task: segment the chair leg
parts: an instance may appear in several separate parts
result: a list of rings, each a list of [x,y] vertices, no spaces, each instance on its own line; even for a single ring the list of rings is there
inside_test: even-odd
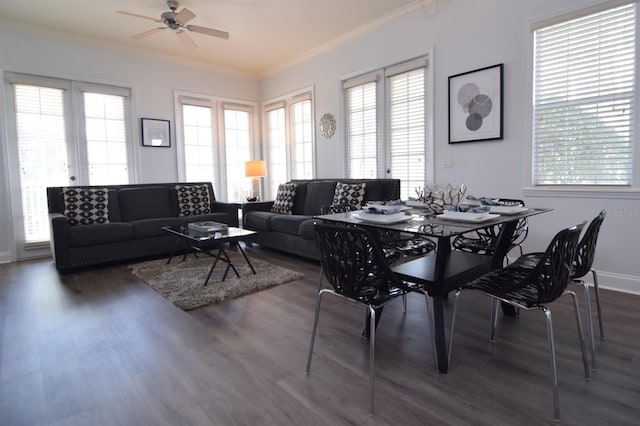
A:
[[[435,340],[435,335],[434,320],[433,316],[431,312],[433,311],[430,305],[430,297],[426,291],[422,290],[422,292],[425,298],[426,308],[426,312],[429,324],[430,333],[432,342],[432,349],[434,360],[434,367],[437,371],[438,367],[437,356],[437,352]]]
[[[454,339],[455,325],[457,313],[457,306],[459,298],[461,291],[457,290],[454,296],[454,302],[451,321],[450,334],[447,355],[447,363],[450,367],[451,363],[450,362],[452,352],[452,348]],[[434,346],[434,355],[435,359],[437,360],[437,355],[435,352],[435,343]],[[433,325],[432,327],[432,334],[433,332]],[[436,360],[436,367],[437,369],[437,362]]]
[[[602,315],[601,310],[600,295],[598,282],[596,270],[591,270],[593,277],[595,294],[597,311],[598,318],[600,331],[600,336],[601,340],[605,340]]]
[[[576,323],[578,331],[578,335],[583,361],[584,370],[586,379],[591,380],[590,373],[584,340],[583,328],[582,325],[579,308],[578,301],[576,294],[572,291],[567,291],[567,294],[571,295],[573,302],[576,319]]]
[[[407,310],[407,295],[406,293],[402,295],[403,309],[403,314],[406,314]]]
[[[552,317],[551,311],[544,307],[542,307],[543,312],[545,313],[546,319],[548,340],[550,356],[550,364],[552,376],[552,389],[553,393],[554,415],[555,421],[560,421],[560,414],[559,399],[557,375],[556,361]]]
[[[593,324],[592,314],[590,300],[589,289],[587,283],[582,280],[578,280],[574,283],[581,285],[583,288],[585,300],[587,320],[587,324],[589,332],[590,342],[590,348],[592,363],[592,369],[596,372],[597,366],[597,362],[595,348],[595,342]]]
[[[315,340],[320,308],[322,298],[324,291],[322,290],[318,292],[316,302],[314,320],[310,345],[307,363],[306,368],[306,373],[309,374],[312,356],[314,345]]]
[[[376,311],[373,307],[369,306],[370,316],[370,326],[371,330],[370,337],[370,361],[369,384],[369,416],[372,417],[374,416],[374,374],[375,352],[375,337],[376,329],[375,325],[376,319]]]
[[[496,332],[498,317],[498,303],[499,303],[497,299],[491,298],[491,319],[490,338],[490,342],[495,343],[496,343]]]

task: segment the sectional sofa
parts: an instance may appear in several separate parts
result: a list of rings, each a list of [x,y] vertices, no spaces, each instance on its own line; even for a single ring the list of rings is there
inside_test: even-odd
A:
[[[275,201],[246,203],[242,205],[243,228],[259,231],[254,242],[263,246],[310,259],[319,260],[319,255],[315,241],[313,227],[313,215],[319,215],[323,206],[335,204],[352,204],[357,207],[368,201],[396,200],[400,198],[400,179],[312,179],[308,180],[293,180],[280,187]]]
[[[203,220],[223,222],[231,226],[238,226],[238,214],[240,204],[217,202],[211,182],[194,182],[190,183],[160,183],[152,184],[58,187],[47,187],[47,197],[50,223],[52,252],[57,270],[64,273],[90,266],[161,256],[170,253],[176,242],[176,238],[160,228],[164,226],[177,225]]]

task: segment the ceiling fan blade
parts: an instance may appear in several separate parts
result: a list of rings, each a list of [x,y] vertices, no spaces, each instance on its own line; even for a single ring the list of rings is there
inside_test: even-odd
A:
[[[150,20],[156,22],[161,22],[155,18],[148,17],[146,16],[128,12],[124,11],[119,11],[115,12],[117,13],[134,17]]]
[[[209,28],[192,25],[188,25],[184,27],[191,31],[225,39],[229,39],[229,33],[224,31],[217,30]]]
[[[167,28],[165,27],[158,27],[160,28],[155,28],[136,35],[132,36],[132,38],[137,40],[151,35],[163,30]]]
[[[196,44],[186,32],[182,30],[180,30],[176,32],[176,33],[178,37],[181,41],[186,49],[194,49],[198,46]]]
[[[177,22],[183,25],[187,22],[194,18],[196,16],[193,12],[186,8],[183,8],[174,18]]]

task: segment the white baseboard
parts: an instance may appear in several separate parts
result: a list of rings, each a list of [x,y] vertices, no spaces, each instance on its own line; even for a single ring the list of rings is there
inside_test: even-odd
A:
[[[8,251],[3,251],[5,252],[0,252],[0,264],[6,263],[10,263],[14,261],[12,253]]]
[[[640,277],[613,273],[596,270],[598,277],[599,288],[617,291],[631,294],[640,295]],[[583,279],[591,286],[593,286],[593,275],[589,272]],[[509,264],[518,258],[509,256]]]

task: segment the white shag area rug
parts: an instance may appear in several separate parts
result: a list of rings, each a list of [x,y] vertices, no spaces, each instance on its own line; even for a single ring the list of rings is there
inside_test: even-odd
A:
[[[218,262],[207,285],[203,285],[215,258],[200,253],[197,260],[191,254],[182,262],[182,256],[175,256],[170,264],[166,264],[166,258],[129,265],[128,269],[166,299],[185,311],[239,297],[302,278],[303,274],[256,259],[249,258],[256,272],[255,276],[241,254],[230,250],[226,251],[241,277],[236,276],[231,268],[228,273],[224,282],[220,281],[226,268],[226,262]]]

